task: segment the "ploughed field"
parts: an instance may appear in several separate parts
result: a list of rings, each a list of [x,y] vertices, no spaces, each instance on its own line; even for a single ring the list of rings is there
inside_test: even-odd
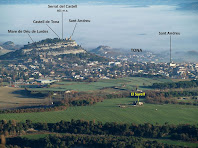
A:
[[[31,97],[24,95],[24,89],[8,87],[0,87],[0,108],[1,110],[4,109],[18,108],[23,107],[28,107],[35,106],[46,105],[47,101],[47,99],[41,98]]]
[[[117,107],[120,104],[127,104],[133,102],[137,98],[118,98],[116,99],[109,99],[91,106],[84,106],[70,107],[66,110],[62,111],[40,112],[36,113],[18,113],[4,114],[0,114],[0,120],[4,119],[7,120],[16,120],[26,122],[24,121],[28,119],[34,122],[42,122],[53,123],[58,122],[62,120],[70,121],[72,119],[82,119],[91,121],[92,120],[106,122],[131,123],[148,123],[157,124],[155,123],[164,124],[166,121],[170,124],[197,124],[198,118],[197,114],[198,110],[197,106],[187,105],[179,105],[171,104],[163,105],[149,104],[145,104],[142,106],[128,106],[124,108]],[[139,100],[142,101],[144,100]]]

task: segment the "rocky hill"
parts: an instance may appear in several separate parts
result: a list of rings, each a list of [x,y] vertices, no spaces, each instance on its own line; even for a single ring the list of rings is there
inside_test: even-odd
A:
[[[8,41],[6,42],[2,44],[1,43],[1,47],[7,50],[17,50],[21,48],[21,46],[19,45],[15,45],[14,42],[10,41]]]
[[[10,50],[4,49],[1,45],[0,47],[0,55],[6,54],[6,53],[10,52]]]
[[[110,56],[117,56],[121,54],[120,50],[118,49],[114,49],[108,46],[100,45],[102,46],[98,46],[97,48],[91,50],[90,52],[103,56],[109,57]]]
[[[8,53],[0,57],[1,60],[8,59],[18,59],[28,57],[48,56],[55,56],[65,54],[71,54],[86,53],[86,51],[73,40],[69,39],[61,39],[56,38],[52,39],[48,39],[42,40],[41,41],[25,45],[24,46],[24,47],[18,50],[11,52]],[[11,42],[7,43],[11,46]]]
[[[97,54],[104,54],[112,51],[112,48],[108,46],[104,46],[103,45],[99,46],[96,48],[90,51]]]

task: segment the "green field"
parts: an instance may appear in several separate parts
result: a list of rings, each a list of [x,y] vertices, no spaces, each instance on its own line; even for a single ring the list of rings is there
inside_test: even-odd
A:
[[[124,78],[113,79],[105,80],[100,80],[96,82],[58,82],[51,86],[51,88],[41,88],[31,89],[29,90],[44,91],[55,91],[60,90],[64,91],[68,90],[83,91],[90,91],[97,90],[105,88],[108,88],[116,86],[116,87],[120,87],[123,89],[130,90],[135,89],[137,85],[140,89],[145,90],[150,88],[147,87],[153,84],[154,83],[158,83],[171,82],[173,81],[169,79],[153,78],[135,77],[126,77]],[[121,86],[125,85],[125,87],[123,87]]]
[[[120,98],[114,99],[106,100],[95,105],[89,106],[69,107],[67,110],[63,111],[44,112],[32,113],[22,113],[0,114],[0,120],[4,119],[7,120],[13,120],[24,121],[28,119],[32,120],[34,122],[42,122],[53,123],[58,122],[62,120],[70,121],[72,119],[76,119],[93,120],[105,122],[134,123],[151,123],[155,124],[156,122],[163,125],[166,121],[171,124],[186,124],[184,123],[193,124],[197,124],[198,118],[197,114],[198,110],[198,107],[190,105],[170,105],[172,104],[167,105],[145,104],[143,106],[120,108],[117,106],[118,104],[129,103],[132,101],[132,98]]]

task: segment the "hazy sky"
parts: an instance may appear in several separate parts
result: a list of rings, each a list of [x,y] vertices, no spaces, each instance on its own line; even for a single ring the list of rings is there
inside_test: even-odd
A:
[[[152,5],[144,7],[136,7],[132,5],[107,5],[79,4],[77,9],[68,9],[69,13],[64,13],[64,37],[69,37],[72,33],[75,23],[70,23],[68,19],[88,19],[92,21],[89,23],[78,23],[73,39],[74,39],[85,48],[94,48],[100,45],[107,45],[116,48],[123,48],[127,49],[134,48],[139,48],[159,51],[166,50],[169,46],[169,36],[158,36],[159,32],[170,31],[180,32],[181,36],[172,36],[172,45],[174,50],[194,50],[198,51],[198,12],[184,11],[175,10],[179,7],[176,5]],[[12,41],[16,44],[26,44],[31,41],[27,34],[8,34],[8,30],[49,30],[48,34],[30,34],[33,40],[36,41],[47,38],[53,38],[57,36],[44,24],[34,24],[32,20],[59,20],[60,24],[48,24],[61,38],[61,13],[56,12],[56,9],[51,9],[47,8],[48,4],[41,4],[37,5],[35,4],[29,5],[18,4],[16,5],[0,5],[0,42]]]

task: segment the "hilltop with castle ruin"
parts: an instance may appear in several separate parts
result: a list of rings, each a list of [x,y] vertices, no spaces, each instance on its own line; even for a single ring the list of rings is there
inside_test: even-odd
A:
[[[35,55],[35,53],[39,55],[52,55],[54,56],[62,54],[70,54],[85,53],[86,51],[79,45],[73,40],[70,38],[61,39],[57,38],[51,39],[47,38],[49,39],[42,40],[38,42],[32,43],[31,44],[29,43],[22,48],[23,55],[24,54],[29,54],[27,55],[34,53]]]

